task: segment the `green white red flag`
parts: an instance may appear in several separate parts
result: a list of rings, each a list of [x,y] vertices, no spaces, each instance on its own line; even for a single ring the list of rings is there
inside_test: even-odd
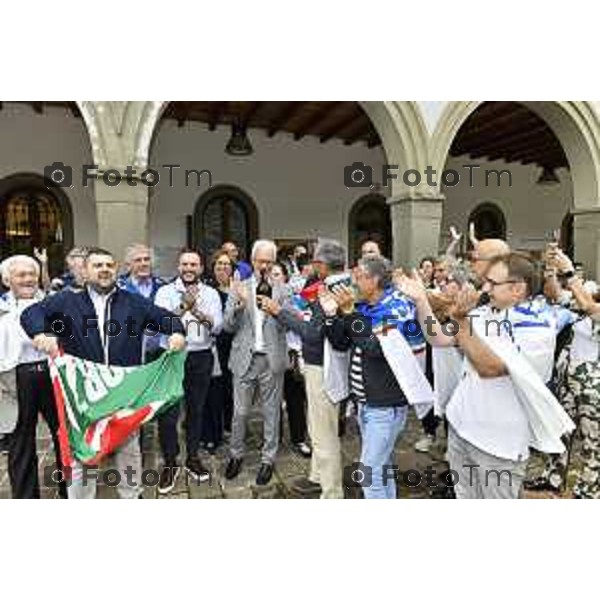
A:
[[[63,467],[72,467],[74,458],[87,465],[94,465],[115,451],[134,432],[160,412],[179,402],[183,396],[182,384],[184,373],[185,352],[166,352],[158,359],[146,365],[131,367],[107,366],[64,354],[49,363],[59,418],[59,439]]]

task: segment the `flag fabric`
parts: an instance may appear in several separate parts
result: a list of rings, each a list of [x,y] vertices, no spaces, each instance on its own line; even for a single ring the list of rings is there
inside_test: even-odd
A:
[[[158,359],[146,365],[131,367],[109,366],[81,359],[65,354],[50,362],[50,369],[59,419],[59,441],[62,460],[65,467],[72,467],[75,459],[87,465],[95,465],[125,442],[129,436],[160,412],[179,402],[183,396],[184,361],[186,356],[184,352],[166,352]]]

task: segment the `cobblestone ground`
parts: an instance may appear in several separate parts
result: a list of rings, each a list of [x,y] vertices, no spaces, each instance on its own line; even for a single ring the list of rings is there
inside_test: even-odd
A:
[[[188,481],[183,470],[173,491],[165,495],[159,495],[155,486],[145,488],[144,499],[184,499],[188,498],[205,499],[230,498],[243,499],[296,498],[291,486],[294,479],[308,475],[310,460],[299,456],[291,450],[286,429],[282,440],[273,478],[267,486],[256,486],[255,479],[260,462],[260,449],[262,430],[258,413],[251,415],[248,429],[247,452],[241,474],[234,481],[227,481],[223,475],[226,459],[226,448],[220,446],[213,455],[203,451],[201,458],[212,474],[210,482],[198,484],[192,480]],[[413,469],[423,473],[429,465],[439,474],[449,467],[444,461],[445,443],[443,427],[438,428],[442,436],[429,453],[419,453],[414,450],[414,443],[423,435],[420,423],[411,411],[406,430],[396,444],[395,461],[401,473]],[[358,460],[360,452],[360,439],[356,422],[351,416],[346,422],[346,431],[342,438],[343,464],[347,466]],[[156,424],[151,423],[145,427],[144,439],[143,468],[158,470],[160,466],[160,457]],[[441,483],[435,492],[431,490],[423,476],[423,484],[415,486],[400,480],[398,487],[398,497],[427,499],[437,496],[446,489]],[[38,443],[40,470],[40,481],[43,481],[43,472],[54,464],[51,442],[44,424],[40,424]],[[0,498],[10,498],[6,454],[0,454]],[[99,498],[117,498],[116,490],[100,482],[98,494]],[[56,489],[42,484],[42,498],[57,498]],[[530,471],[540,471],[542,458],[535,455],[530,462]],[[360,489],[347,487],[345,493],[347,498],[361,498]],[[549,495],[527,493],[526,497],[545,497]],[[112,466],[109,460],[103,467],[107,469]]]

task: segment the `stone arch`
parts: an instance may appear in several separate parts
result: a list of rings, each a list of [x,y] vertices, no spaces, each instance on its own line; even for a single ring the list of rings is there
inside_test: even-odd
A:
[[[428,135],[426,126],[417,103],[408,101],[366,101],[359,103],[373,124],[381,139],[387,161],[391,164],[398,164],[401,169],[424,169],[426,166]],[[138,121],[134,135],[134,154],[137,165],[146,167],[148,163],[154,135],[161,117],[169,102],[165,101],[143,102],[131,113],[130,118]],[[405,195],[413,197],[417,188],[406,187],[401,180],[392,180],[391,196]]]
[[[596,109],[590,102],[582,101],[518,101],[543,119],[553,131],[564,150],[569,162],[573,187],[575,209],[600,208],[600,123]],[[430,164],[439,174],[444,168],[449,156],[449,152],[452,142],[467,119],[483,102],[477,101],[449,102],[445,107],[438,121],[430,142]]]

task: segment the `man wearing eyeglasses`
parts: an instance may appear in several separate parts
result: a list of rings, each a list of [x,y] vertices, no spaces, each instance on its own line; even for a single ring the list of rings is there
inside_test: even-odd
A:
[[[552,418],[561,411],[552,396],[548,397],[544,379],[552,365],[556,331],[545,312],[531,299],[535,289],[535,271],[533,263],[523,256],[511,254],[492,260],[482,278],[482,291],[490,296],[489,306],[475,308],[476,295],[465,291],[459,295],[450,315],[458,327],[455,336],[445,332],[435,320],[424,287],[405,277],[400,283],[401,287],[416,303],[421,326],[434,346],[458,345],[465,355],[463,373],[447,405],[446,414],[449,424],[448,449],[450,467],[456,474],[455,491],[458,498],[518,498],[523,483],[533,432],[540,432],[538,420],[534,423],[520,396],[519,382],[513,375],[515,353],[526,359],[529,373],[544,401],[548,403]],[[473,326],[474,321],[485,324],[484,333]],[[559,437],[550,439],[551,444],[560,444]]]

